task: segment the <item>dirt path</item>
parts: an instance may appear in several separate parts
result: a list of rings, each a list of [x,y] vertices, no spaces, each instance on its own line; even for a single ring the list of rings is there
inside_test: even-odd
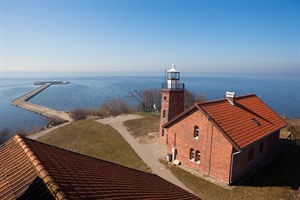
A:
[[[170,171],[166,169],[164,165],[159,162],[159,159],[166,155],[166,146],[157,143],[147,144],[142,144],[138,143],[134,137],[129,133],[127,129],[123,123],[125,121],[141,118],[144,116],[129,114],[131,115],[124,115],[112,118],[101,119],[96,121],[104,124],[108,124],[120,133],[123,137],[131,146],[135,151],[142,159],[152,170],[155,174],[176,185],[192,193],[194,193],[190,190],[173,175]]]
[[[26,137],[30,139],[34,139],[35,140],[43,136],[56,129],[66,125],[71,123],[69,122],[67,123],[66,123],[50,128],[48,128],[42,131],[40,131],[36,133],[30,134],[32,135],[27,135]]]

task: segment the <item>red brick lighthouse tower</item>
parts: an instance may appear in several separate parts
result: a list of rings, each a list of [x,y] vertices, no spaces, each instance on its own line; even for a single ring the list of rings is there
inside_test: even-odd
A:
[[[161,143],[166,144],[168,143],[168,137],[167,133],[163,128],[162,130],[162,125],[164,124],[176,116],[180,113],[184,111],[184,85],[183,83],[179,83],[180,77],[180,73],[179,71],[175,69],[175,65],[173,64],[171,69],[166,72],[165,82],[162,85],[162,94],[161,109],[160,126],[159,135],[159,139]]]

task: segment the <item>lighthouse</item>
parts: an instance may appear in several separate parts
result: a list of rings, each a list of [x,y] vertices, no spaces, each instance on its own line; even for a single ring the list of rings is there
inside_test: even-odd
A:
[[[165,76],[165,80],[162,84],[162,93],[161,108],[160,125],[159,138],[160,142],[166,144],[168,143],[168,138],[167,133],[163,128],[162,130],[162,125],[166,123],[173,118],[179,114],[184,111],[184,84],[180,82],[180,73],[179,71],[175,69],[175,64],[173,64],[171,69],[166,72]]]

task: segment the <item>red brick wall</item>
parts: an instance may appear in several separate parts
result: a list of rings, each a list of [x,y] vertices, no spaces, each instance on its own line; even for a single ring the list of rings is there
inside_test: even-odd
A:
[[[179,122],[168,129],[168,153],[172,153],[172,148],[174,145],[174,137],[176,134],[176,139],[177,159],[181,161],[182,164],[191,168],[222,180],[228,183],[229,179],[231,154],[232,150],[232,146],[223,136],[212,124],[199,110],[195,110]],[[191,147],[195,150],[199,150],[201,154],[200,164],[193,161],[190,161],[189,157]],[[193,134],[195,125],[199,127],[199,134],[198,139],[195,139]]]
[[[162,90],[161,117],[160,116],[161,121],[160,122],[159,137],[159,141],[164,144],[166,144],[167,137],[166,134],[162,138],[162,130],[161,126],[179,114],[184,111],[184,90]],[[165,118],[163,118],[163,113],[165,109]]]
[[[232,182],[235,182],[241,176],[246,172],[250,170],[259,163],[260,163],[275,155],[278,149],[278,147],[279,131],[278,131],[258,141],[253,144],[242,150],[242,152],[234,156],[233,167]],[[253,149],[253,159],[249,161],[248,160],[249,149]],[[264,152],[260,153],[260,146],[262,141],[263,143],[263,151]]]
[[[213,127],[212,140],[212,152],[210,176],[212,176],[222,180],[226,182],[227,183],[229,183],[230,171],[231,156],[232,152],[232,148],[233,148],[229,141],[224,137],[216,127]]]

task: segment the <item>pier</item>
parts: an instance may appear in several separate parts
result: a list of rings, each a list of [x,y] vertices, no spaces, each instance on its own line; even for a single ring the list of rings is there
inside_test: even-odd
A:
[[[66,112],[53,109],[42,106],[28,102],[28,100],[39,93],[53,84],[54,83],[49,82],[45,82],[43,85],[25,94],[18,98],[13,100],[11,103],[16,106],[35,112],[48,117],[57,118],[63,119],[63,120],[71,122],[75,120]]]

